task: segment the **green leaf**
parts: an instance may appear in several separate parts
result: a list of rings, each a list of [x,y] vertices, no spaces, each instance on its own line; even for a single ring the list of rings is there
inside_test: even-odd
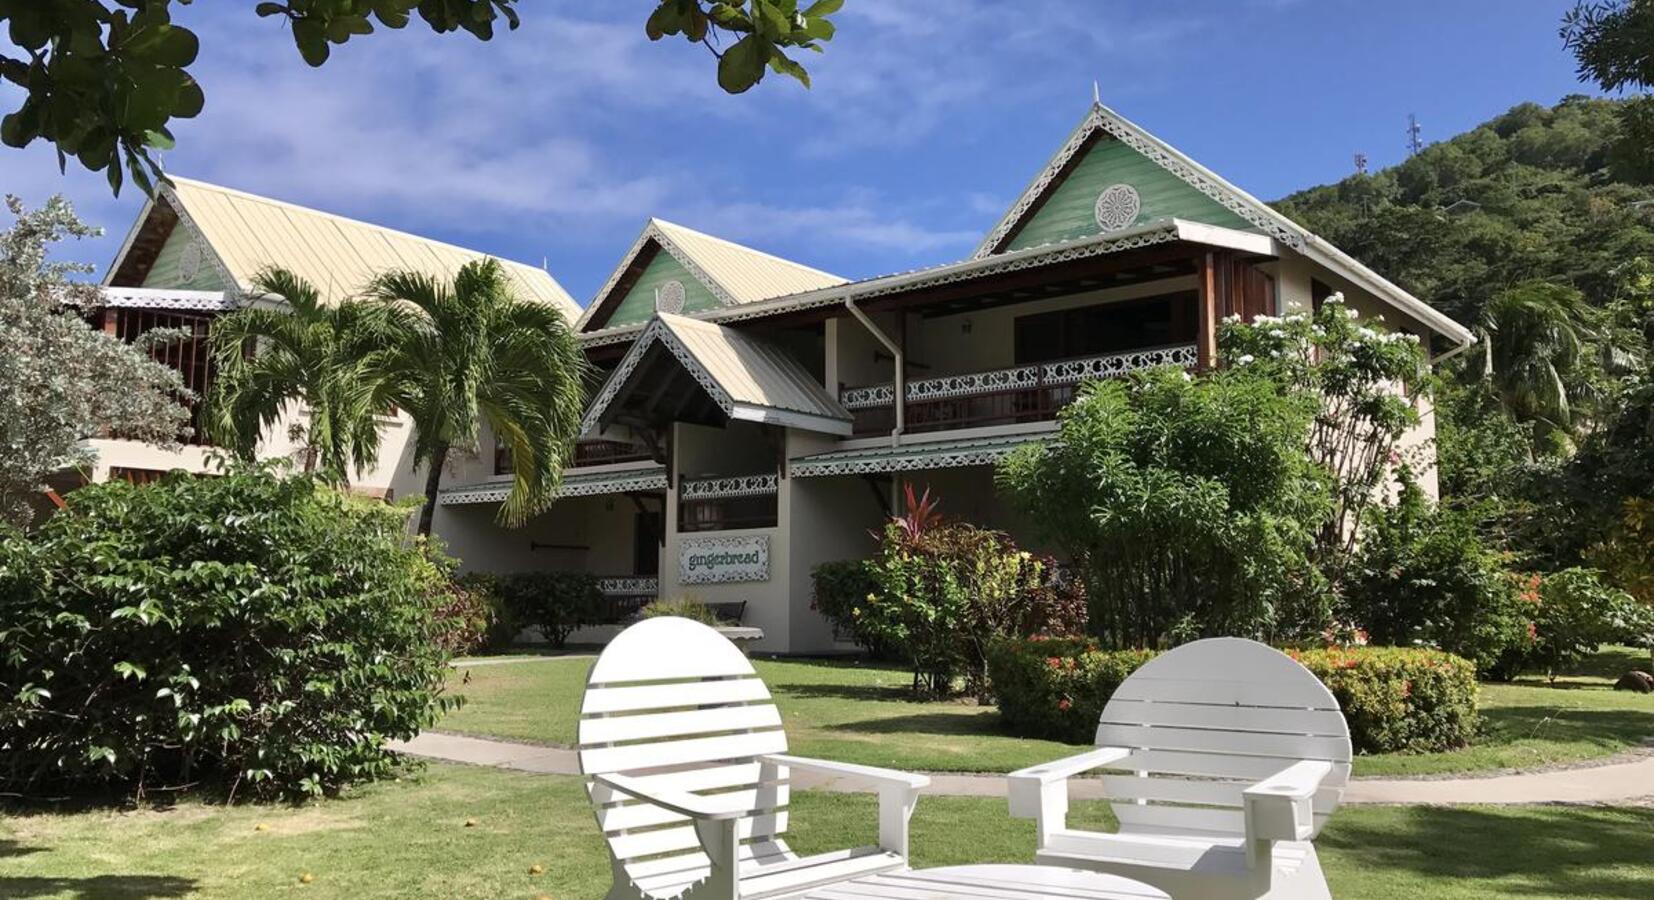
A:
[[[799,81],[808,89],[811,85],[810,78],[804,67],[778,51],[771,56],[770,66],[774,71],[791,76]]]
[[[730,47],[719,61],[718,72],[718,84],[727,92],[733,94],[743,93],[757,83],[762,77],[771,46],[756,35],[748,35]]]
[[[177,143],[167,130],[163,129],[149,130],[145,132],[145,142],[147,146],[165,151],[174,149]]]
[[[645,27],[646,36],[652,41],[657,41],[667,35],[676,35],[682,31],[682,21],[680,13],[674,0],[663,0],[648,18]]]
[[[266,17],[285,14],[287,8],[284,4],[273,2],[261,2],[256,5],[255,10],[256,14],[261,17]]]
[[[304,61],[313,67],[318,67],[324,64],[330,56],[326,28],[317,21],[305,19],[294,22],[292,28],[294,41]]]
[[[811,19],[828,16],[837,13],[842,9],[844,0],[818,0],[803,11],[804,18]]]

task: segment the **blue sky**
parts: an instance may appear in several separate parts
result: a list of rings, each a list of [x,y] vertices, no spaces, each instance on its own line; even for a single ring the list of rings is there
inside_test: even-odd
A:
[[[1359,150],[1378,168],[1404,157],[1406,116],[1417,113],[1428,141],[1448,137],[1527,99],[1547,103],[1583,90],[1555,33],[1566,3],[1531,0],[1158,0],[848,0],[827,54],[809,58],[815,89],[773,76],[748,94],[730,97],[716,89],[711,56],[681,42],[650,44],[641,32],[651,1],[584,3],[522,0],[524,27],[486,44],[413,26],[351,42],[319,71],[302,64],[281,25],[253,16],[250,1],[179,6],[177,18],[203,35],[203,54],[193,70],[208,94],[205,114],[174,129],[180,146],[165,156],[167,170],[431,236],[549,269],[584,304],[653,214],[853,278],[965,257],[1084,113],[1096,80],[1104,102],[1265,200],[1347,175]],[[73,168],[62,177],[47,147],[0,151],[0,190],[36,203],[59,191],[108,234],[67,254],[104,267],[141,204],[134,190],[112,200],[101,177]],[[15,108],[17,95],[0,86],[0,108]]]

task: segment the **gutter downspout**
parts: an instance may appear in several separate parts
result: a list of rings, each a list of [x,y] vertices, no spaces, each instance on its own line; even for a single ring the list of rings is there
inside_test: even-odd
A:
[[[1479,339],[1472,335],[1471,339],[1467,342],[1460,344],[1452,349],[1429,360],[1429,362],[1432,368],[1449,359],[1458,355],[1470,349],[1480,343]]]
[[[890,434],[892,446],[899,446],[905,429],[905,354],[895,341],[885,334],[867,314],[857,306],[853,297],[845,296],[844,305],[851,314],[875,339],[881,343],[894,359],[894,396],[895,426]]]

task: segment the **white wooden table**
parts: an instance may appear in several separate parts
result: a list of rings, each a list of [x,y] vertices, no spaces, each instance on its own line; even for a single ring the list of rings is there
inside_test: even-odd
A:
[[[797,900],[971,900],[1169,900],[1169,895],[1147,885],[1117,876],[1058,867],[1025,865],[971,865],[896,872],[866,877],[817,889],[797,896]]]

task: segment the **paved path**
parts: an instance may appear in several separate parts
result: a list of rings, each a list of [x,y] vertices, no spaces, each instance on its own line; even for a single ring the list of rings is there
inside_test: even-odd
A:
[[[1343,802],[1371,804],[1458,804],[1621,803],[1654,797],[1654,754],[1629,762],[1583,768],[1477,778],[1417,780],[1355,779],[1346,791]],[[569,749],[428,731],[411,741],[392,743],[392,748],[413,756],[543,774],[578,775],[577,755]],[[924,793],[951,796],[1006,796],[1005,778],[997,775],[932,774],[932,784]],[[1100,779],[1077,779],[1069,786],[1073,799],[1105,799]],[[792,781],[799,787],[849,791],[858,790],[815,775],[799,772]]]

